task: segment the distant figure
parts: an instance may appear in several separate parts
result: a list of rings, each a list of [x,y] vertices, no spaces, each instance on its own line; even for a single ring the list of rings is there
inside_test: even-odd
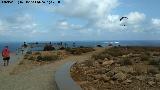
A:
[[[27,48],[27,46],[26,42],[24,42],[23,47],[26,48]]]
[[[51,45],[53,43],[50,42],[49,44]]]
[[[8,66],[10,58],[10,52],[7,45],[6,47],[5,45],[5,47],[2,52],[3,62],[4,60],[4,66],[6,66],[6,60],[7,62],[7,66]]]
[[[21,49],[21,53],[23,54],[24,53],[24,49]]]
[[[63,44],[63,42],[60,42],[61,47]]]
[[[75,42],[73,43],[73,47],[76,47]]]
[[[68,46],[67,43],[64,44],[65,48],[69,47]]]

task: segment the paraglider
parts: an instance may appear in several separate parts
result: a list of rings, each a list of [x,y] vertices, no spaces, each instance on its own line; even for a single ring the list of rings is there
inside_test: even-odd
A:
[[[120,20],[121,26],[126,26],[128,18],[129,17],[121,17]]]

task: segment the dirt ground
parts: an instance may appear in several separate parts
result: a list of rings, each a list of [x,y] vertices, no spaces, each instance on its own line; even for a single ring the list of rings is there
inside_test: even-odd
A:
[[[21,66],[21,67],[17,64],[22,60],[24,59],[20,58],[19,59],[18,61],[13,64],[12,64],[7,67],[5,67],[1,66],[0,77],[0,90],[55,90],[55,86],[54,77],[55,71],[62,65],[69,61],[80,61],[80,62],[85,60],[91,57],[92,54],[95,53],[102,51],[102,49],[96,49],[96,51],[87,53],[85,54],[73,56],[70,56],[62,60],[60,60],[47,64],[33,67],[33,68],[25,68]],[[18,69],[18,73],[14,73],[14,74],[12,73],[17,71]],[[31,65],[27,66],[29,67]],[[21,69],[22,67],[22,71]]]

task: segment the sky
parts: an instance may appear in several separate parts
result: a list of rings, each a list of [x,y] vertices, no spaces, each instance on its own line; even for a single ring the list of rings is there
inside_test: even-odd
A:
[[[0,41],[85,41],[90,40],[94,41],[105,40],[160,40],[160,13],[158,9],[159,7],[160,0],[102,0],[59,0],[62,3],[58,3],[58,0],[52,0],[56,3],[52,4],[44,3],[46,4],[32,4],[34,3],[27,4],[25,3],[21,4],[17,4],[18,0],[14,0],[14,2],[10,4],[5,4],[1,2],[4,0],[0,0]],[[121,17],[128,17],[128,19],[120,20]],[[46,0],[34,0],[37,1],[48,1]],[[28,0],[20,0],[23,1],[30,1]],[[123,23],[127,26],[122,26]]]

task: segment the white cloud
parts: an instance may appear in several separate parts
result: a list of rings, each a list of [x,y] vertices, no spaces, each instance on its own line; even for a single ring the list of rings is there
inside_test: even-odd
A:
[[[54,26],[54,28],[58,29],[59,30],[78,30],[82,28],[82,27],[83,26],[74,24],[72,23],[67,22],[69,21],[64,20],[60,20],[59,22],[58,20]]]
[[[119,5],[118,0],[100,0],[102,1],[96,0],[64,0],[64,2],[63,6],[62,6],[55,8],[54,9],[55,12],[60,13],[66,16],[77,17],[83,18],[86,19],[93,19],[102,18],[114,8],[118,6]]]
[[[100,28],[98,29],[102,29],[105,30],[103,29],[110,31],[119,30],[121,28],[119,18],[121,17],[118,15],[107,15],[109,16],[104,17],[106,18],[100,19],[96,22],[94,22],[96,27]]]
[[[156,28],[160,29],[160,19],[154,18],[152,20],[152,25]]]
[[[146,17],[147,16],[143,13],[137,12],[131,12],[127,15],[128,19],[128,23],[131,24],[138,24],[144,21]]]
[[[3,25],[4,28],[5,26],[4,31],[21,32],[27,32],[25,31],[30,32],[35,29],[36,29],[37,25],[33,20],[32,16],[28,14],[23,14],[21,15],[15,15],[14,17],[14,15],[7,17],[2,21]]]

